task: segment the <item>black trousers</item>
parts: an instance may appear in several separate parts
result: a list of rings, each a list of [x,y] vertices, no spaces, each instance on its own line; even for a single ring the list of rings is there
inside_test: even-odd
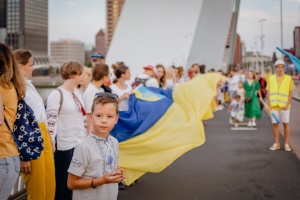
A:
[[[55,200],[72,200],[72,190],[69,190],[67,187],[67,181],[68,173],[67,171],[71,162],[71,160],[73,155],[74,149],[73,147],[72,149],[64,151],[56,150],[54,154],[55,166],[56,187]]]

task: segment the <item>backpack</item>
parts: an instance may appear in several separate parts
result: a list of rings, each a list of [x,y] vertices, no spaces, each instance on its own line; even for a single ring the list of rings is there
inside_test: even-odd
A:
[[[4,116],[5,125],[9,128],[10,132],[11,131],[20,153],[20,159],[23,161],[27,161],[34,160],[40,157],[41,152],[44,148],[44,145],[42,135],[33,111],[26,103],[24,99],[18,101],[17,107],[16,120],[14,123],[13,130],[10,126]]]
[[[132,88],[134,89],[135,88],[141,84],[144,84],[142,85],[146,86],[146,82],[150,79],[146,78],[144,79],[140,78],[136,77],[138,78],[135,78],[135,80],[132,84]]]

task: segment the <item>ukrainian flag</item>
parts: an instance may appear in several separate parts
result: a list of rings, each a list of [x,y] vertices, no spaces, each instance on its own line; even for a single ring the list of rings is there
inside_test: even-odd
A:
[[[283,51],[285,50],[278,48],[280,47],[276,47],[277,51],[278,50],[283,54],[289,57],[289,58],[292,62],[294,64],[295,68],[299,73],[300,71],[300,60],[291,54],[286,51]]]
[[[120,161],[119,166],[125,169],[125,183],[128,185],[147,172],[159,173],[179,157],[188,151],[203,144],[205,140],[204,130],[202,120],[205,113],[215,95],[215,92],[210,85],[209,81],[199,76],[188,82],[183,83],[175,87],[174,91],[167,91],[151,88],[141,87],[134,91],[134,95],[131,95],[129,102],[130,111],[120,112],[119,121],[111,133],[119,142],[119,157]]]

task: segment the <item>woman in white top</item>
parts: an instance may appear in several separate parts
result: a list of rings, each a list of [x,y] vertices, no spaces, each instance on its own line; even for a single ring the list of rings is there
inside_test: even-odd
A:
[[[166,70],[166,83],[163,89],[173,89],[175,87],[174,76],[174,69],[172,67],[168,67]]]
[[[128,109],[128,100],[130,95],[132,91],[132,87],[130,85],[126,84],[126,81],[130,80],[131,74],[130,75],[130,70],[127,66],[123,65],[117,67],[115,71],[116,80],[110,87],[112,91],[112,93],[116,94],[118,97],[119,107],[119,111],[127,111]]]
[[[27,191],[27,200],[33,200],[37,199],[44,200],[49,199],[54,199],[55,193],[55,180],[54,161],[52,149],[52,144],[51,139],[46,127],[47,117],[43,101],[41,97],[38,93],[36,89],[29,79],[32,75],[34,68],[32,55],[30,51],[24,49],[14,50],[13,53],[16,61],[19,67],[25,76],[26,86],[26,91],[25,100],[27,104],[31,107],[39,124],[41,130],[44,143],[44,149],[41,153],[41,155],[38,159],[30,161],[21,161],[21,170],[24,181]],[[36,188],[40,188],[37,191]]]
[[[56,150],[54,155],[55,161],[56,192],[55,199],[63,200],[72,199],[72,191],[67,188],[67,179],[68,173],[67,173],[73,154],[74,149],[79,143],[83,141],[86,136],[86,132],[85,123],[86,115],[81,96],[78,90],[76,90],[76,86],[80,83],[83,70],[83,66],[76,62],[69,62],[64,64],[63,64],[60,70],[61,75],[64,81],[63,85],[51,92],[47,100],[47,114],[48,122],[47,126],[54,144],[56,143]]]
[[[92,72],[91,68],[85,67],[84,66],[84,70],[81,76],[81,81],[79,85],[77,87],[81,93],[83,95],[86,89],[90,83],[92,79]]]
[[[180,77],[178,81],[179,84],[182,83],[186,82],[185,81],[184,72],[184,68],[181,66],[176,69],[178,69],[179,77]]]
[[[159,85],[160,88],[164,88],[166,84],[166,71],[163,65],[159,64],[156,67],[157,71],[156,75]]]

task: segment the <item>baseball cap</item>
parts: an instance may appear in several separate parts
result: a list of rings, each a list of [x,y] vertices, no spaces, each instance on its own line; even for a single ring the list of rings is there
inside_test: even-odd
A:
[[[145,70],[151,70],[155,72],[156,74],[156,68],[155,67],[151,65],[148,65],[143,67]]]
[[[284,65],[285,67],[285,64],[283,60],[277,60],[274,65],[275,68],[277,65]]]
[[[91,58],[94,58],[105,59],[105,58],[102,54],[98,53],[92,53],[91,56]]]

